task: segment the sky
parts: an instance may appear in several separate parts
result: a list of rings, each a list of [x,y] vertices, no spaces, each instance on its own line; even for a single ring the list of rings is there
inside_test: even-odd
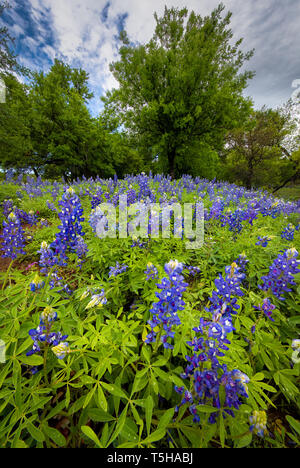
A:
[[[203,16],[207,15],[221,2],[217,0],[46,0],[8,0],[12,7],[2,18],[15,40],[15,50],[21,63],[31,69],[48,71],[55,58],[63,60],[73,67],[81,67],[90,74],[90,86],[95,95],[90,104],[91,112],[95,115],[101,111],[102,104],[99,97],[118,85],[109,70],[109,63],[118,60],[118,36],[122,28],[126,30],[130,39],[145,44],[152,36],[155,28],[154,11],[161,17],[165,6],[186,7]],[[244,38],[242,45],[244,51],[255,49],[254,55],[246,65],[247,69],[255,71],[256,75],[250,82],[244,94],[252,97],[255,107],[259,108],[264,105],[275,108],[285,103],[300,86],[300,0],[223,0],[226,10],[232,12],[231,28],[234,34],[234,39]]]

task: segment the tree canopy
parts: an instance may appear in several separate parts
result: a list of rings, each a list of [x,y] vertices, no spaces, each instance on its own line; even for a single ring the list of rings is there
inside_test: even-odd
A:
[[[241,126],[228,133],[226,149],[224,153],[226,158],[225,171],[225,178],[234,181],[239,181],[248,188],[261,185],[276,186],[283,186],[285,181],[291,180],[298,174],[299,168],[299,157],[297,147],[289,141],[288,145],[287,139],[296,129],[296,124],[289,111],[284,113],[284,109],[278,110],[264,108],[252,111],[244,125]],[[296,139],[298,139],[298,135],[296,131]]]
[[[161,167],[172,175],[178,175],[184,172],[205,172],[205,166],[210,166],[217,158],[217,151],[223,147],[226,132],[235,127],[248,114],[251,102],[243,97],[242,93],[253,73],[248,71],[241,72],[241,68],[252,55],[252,51],[245,53],[240,50],[241,39],[231,45],[233,34],[229,27],[231,14],[223,16],[224,6],[220,5],[210,15],[203,18],[193,12],[189,14],[187,9],[165,8],[164,15],[160,18],[155,14],[156,26],[153,38],[146,44],[131,44],[125,31],[121,35],[120,59],[111,65],[111,70],[120,87],[107,95],[104,103],[119,115],[126,129],[136,140],[141,151],[152,159],[156,157]]]
[[[48,73],[40,72],[33,73],[31,82],[27,85],[22,84],[12,75],[7,76],[7,100],[0,117],[0,149],[2,166],[33,170],[36,175],[43,175],[49,177],[65,176],[75,178],[81,175],[90,176],[99,174],[105,177],[110,177],[118,170],[119,175],[139,169],[138,158],[136,151],[128,146],[126,136],[121,133],[114,133],[107,125],[103,118],[93,118],[88,110],[87,103],[93,95],[89,90],[88,75],[84,70],[73,68],[56,59]]]

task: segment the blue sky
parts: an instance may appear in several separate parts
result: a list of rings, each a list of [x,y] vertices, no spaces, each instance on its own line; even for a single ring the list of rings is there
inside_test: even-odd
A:
[[[71,65],[84,68],[90,75],[90,85],[96,96],[91,103],[91,111],[96,115],[101,109],[100,96],[117,85],[109,70],[109,63],[118,58],[118,32],[125,27],[132,41],[147,42],[153,34],[155,22],[152,13],[162,14],[164,6],[186,7],[204,15],[209,14],[214,7],[218,5],[219,0],[109,0],[10,0],[11,10],[5,14],[4,20],[15,39],[16,51],[22,63],[32,69],[47,71],[55,58],[62,59]],[[233,13],[231,26],[233,30],[235,39],[244,37],[243,50],[255,49],[254,57],[247,64],[247,68],[256,71],[256,76],[251,82],[245,93],[253,98],[256,108],[265,104],[271,107],[278,107],[288,100],[293,91],[292,82],[300,78],[300,0],[224,0],[225,7]]]

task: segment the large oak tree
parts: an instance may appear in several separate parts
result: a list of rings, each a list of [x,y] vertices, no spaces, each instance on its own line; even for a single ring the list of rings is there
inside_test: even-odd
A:
[[[164,15],[160,18],[155,14],[156,27],[152,39],[146,44],[134,44],[129,41],[126,31],[121,33],[122,46],[120,50],[120,59],[111,64],[111,70],[120,87],[108,93],[105,100],[106,107],[121,116],[122,122],[131,137],[136,139],[137,145],[152,160],[158,160],[159,168],[175,176],[188,172],[194,174],[204,175],[202,169],[211,165],[216,158],[217,152],[223,147],[225,134],[240,123],[248,113],[252,103],[241,95],[253,73],[248,71],[241,71],[241,67],[252,55],[252,51],[244,53],[240,47],[242,40],[233,43],[233,34],[229,26],[232,13],[224,14],[224,6],[220,5],[210,15],[203,18],[193,12],[189,14],[187,9],[165,8]]]

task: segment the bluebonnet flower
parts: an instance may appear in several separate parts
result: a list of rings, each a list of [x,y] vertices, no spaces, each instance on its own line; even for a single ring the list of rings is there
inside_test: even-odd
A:
[[[72,188],[68,188],[63,195],[59,203],[62,209],[58,214],[62,224],[59,226],[60,232],[56,234],[55,241],[49,246],[54,249],[55,254],[59,259],[59,266],[65,266],[68,258],[66,253],[69,251],[76,252],[78,244],[78,239],[83,237],[84,235],[81,224],[85,220],[82,217],[83,212],[79,198]]]
[[[68,343],[66,342],[62,342],[57,345],[52,347],[52,351],[56,356],[57,358],[61,360],[65,358],[67,354],[71,353],[70,352],[70,348]]]
[[[115,267],[111,266],[110,269],[109,274],[109,278],[118,276],[118,275],[123,273],[124,272],[128,269],[128,266],[124,264],[120,265],[117,261]]]
[[[92,289],[88,287],[82,294],[80,298],[80,301],[84,300],[87,297],[91,294],[93,290]]]
[[[61,278],[57,272],[58,271],[53,271],[50,276],[50,279],[49,283],[50,289],[56,288],[60,288],[58,292],[61,293],[65,292],[68,296],[72,295],[73,291],[69,288],[68,284],[64,284],[62,276]]]
[[[210,404],[220,411],[221,406],[220,401],[220,390],[222,386],[225,392],[225,402],[224,417],[227,414],[234,417],[234,412],[231,408],[238,409],[242,403],[239,397],[248,397],[248,389],[247,384],[249,380],[248,376],[237,369],[230,371],[227,370],[227,365],[217,367],[215,366],[210,369],[200,370],[198,369],[194,371],[193,378],[194,382],[193,393],[185,391],[183,387],[177,387],[176,391],[184,395],[180,405],[176,407],[177,411],[183,404],[188,403],[191,405],[189,409],[194,416],[193,420],[196,424],[200,422],[200,418],[196,411],[196,406],[203,404]],[[209,421],[212,424],[216,422],[217,411],[210,414]]]
[[[291,358],[293,363],[296,364],[300,363],[300,339],[295,339],[293,340],[292,341],[291,346],[293,350]]]
[[[46,219],[42,218],[40,220],[40,225],[41,227],[45,227],[49,226],[49,223]]]
[[[272,317],[272,313],[273,311],[276,307],[271,301],[269,298],[265,298],[263,301],[263,303],[258,306],[259,307],[255,306],[252,307],[256,310],[261,311],[272,321],[274,321],[274,319]]]
[[[13,200],[9,199],[8,200],[4,200],[3,205],[3,215],[6,219],[7,218],[9,214],[13,211],[14,205]]]
[[[144,242],[135,236],[132,236],[132,241],[133,241],[131,245],[131,247],[135,247],[144,248],[147,246],[147,242]]]
[[[194,422],[201,421],[198,414],[195,406],[208,403],[220,410],[220,390],[222,386],[225,392],[225,404],[224,415],[234,416],[233,409],[238,409],[241,404],[240,397],[248,397],[247,384],[249,380],[248,376],[237,369],[229,371],[226,365],[221,365],[219,360],[229,348],[228,334],[234,331],[231,314],[235,312],[238,307],[233,296],[239,296],[243,294],[240,288],[241,283],[245,278],[245,274],[235,262],[225,268],[225,279],[220,273],[215,282],[216,289],[210,298],[211,306],[205,309],[212,314],[210,318],[201,317],[199,326],[193,329],[197,335],[186,344],[192,348],[193,354],[185,356],[188,364],[184,372],[181,376],[185,379],[191,379],[193,400],[190,409]],[[213,412],[208,419],[211,424],[216,422],[217,412]],[[184,390],[176,388],[178,393],[183,393]],[[179,406],[186,403],[184,398]]]
[[[5,174],[5,178],[6,182],[12,182],[14,178],[15,174],[14,169],[8,169]]]
[[[29,334],[33,341],[33,345],[31,350],[26,353],[27,357],[42,351],[43,346],[47,345],[51,346],[55,348],[63,342],[64,342],[68,335],[62,335],[61,332],[52,332],[51,330],[54,323],[57,318],[57,314],[55,310],[49,306],[45,308],[40,317],[40,322],[37,328],[29,330]],[[32,373],[34,373],[39,369],[34,368]]]
[[[105,296],[105,292],[103,288],[99,293],[93,293],[90,301],[85,308],[87,310],[94,307],[100,308],[107,303],[107,300]]]
[[[158,272],[157,268],[152,264],[154,263],[148,262],[147,265],[147,269],[143,272],[146,274],[147,278],[147,280],[154,279],[158,277]]]
[[[221,226],[225,226],[228,225],[229,229],[229,231],[231,231],[235,233],[235,235],[240,233],[243,227],[242,222],[244,219],[244,214],[242,210],[238,209],[234,212],[228,211],[225,215],[221,215],[220,220],[221,218]]]
[[[185,265],[184,269],[188,270],[189,275],[193,277],[197,275],[201,272],[200,268],[196,266],[193,266]]]
[[[140,189],[140,191],[138,195],[138,200],[142,202],[144,198],[145,200],[148,196],[153,202],[155,199],[155,197],[152,192],[149,185],[150,179],[143,173],[142,173],[137,177],[137,181],[139,185]]]
[[[97,226],[101,226],[102,230],[107,230],[108,228],[108,220],[107,218],[99,206],[96,207],[96,208],[91,211],[91,214],[89,219],[89,223],[96,234],[97,230]]]
[[[206,218],[207,220],[212,219],[220,219],[220,218],[223,213],[225,206],[225,202],[221,198],[217,198],[217,199],[213,201],[212,205],[209,212],[206,213]]]
[[[50,269],[54,266],[58,264],[58,259],[57,257],[46,241],[42,241],[40,249],[37,253],[41,254],[40,255],[39,265],[41,266],[41,273],[47,275]]]
[[[137,196],[136,192],[132,187],[130,184],[128,191],[127,192],[127,204],[130,205],[136,202],[137,200]]]
[[[295,230],[296,230],[295,226],[292,224],[290,222],[282,232],[281,234],[281,238],[285,238],[286,240],[291,241],[294,239]]]
[[[12,212],[7,216],[7,221],[3,221],[3,233],[0,237],[2,240],[2,244],[0,249],[2,252],[2,258],[11,258],[12,260],[16,259],[20,255],[25,254],[24,247],[25,245],[24,232],[21,226],[21,222],[14,212]]]
[[[263,284],[257,286],[264,291],[269,291],[276,297],[280,300],[285,300],[284,295],[285,292],[289,292],[292,290],[288,287],[295,284],[294,275],[298,273],[299,269],[300,262],[297,258],[298,254],[297,249],[293,248],[285,251],[276,258],[273,263],[269,269],[268,275],[262,276],[261,279],[263,282]]]
[[[44,287],[45,282],[40,278],[38,274],[36,274],[34,278],[30,284],[30,290],[33,292],[40,289]]]
[[[267,419],[266,412],[264,411],[259,411],[255,410],[251,416],[249,418],[250,424],[251,422],[250,431],[257,435],[261,437],[264,437],[267,432],[267,426],[266,428],[267,423]]]
[[[83,261],[84,263],[84,258],[85,258],[88,251],[88,248],[84,240],[81,236],[79,236],[76,241],[74,248],[78,258],[78,264],[79,268],[81,268]]]
[[[47,207],[52,211],[57,212],[57,210],[53,202],[51,202],[47,200]]]
[[[294,350],[299,350],[300,352],[300,339],[296,339],[292,340],[292,345],[291,345]]]
[[[103,198],[103,191],[101,187],[98,187],[97,190],[96,194],[94,195],[92,199],[91,204],[92,209],[95,209],[101,202],[102,204]]]
[[[225,268],[226,275],[224,279],[221,274],[215,280],[216,291],[213,291],[210,299],[211,306],[205,309],[213,314],[213,313],[217,311],[222,310],[222,315],[229,316],[236,313],[240,306],[237,303],[237,298],[234,296],[243,296],[243,293],[240,288],[242,282],[245,278],[245,274],[235,261],[233,264]]]
[[[238,266],[240,268],[241,272],[246,273],[247,266],[249,262],[245,253],[243,253],[238,256],[238,257],[235,261],[235,262]]]
[[[59,260],[53,251],[47,243],[48,242],[42,241],[40,250],[36,252],[40,254],[39,264],[41,268],[40,272],[46,276],[49,276],[51,268],[53,271],[51,272],[49,284],[51,290],[55,287],[61,287],[60,293],[61,292],[65,291],[68,295],[72,295],[72,291],[67,284],[63,284],[62,279],[58,274],[57,269],[52,267],[57,267],[59,264]]]
[[[255,245],[265,247],[269,244],[268,243],[271,239],[266,236],[260,237],[262,236],[258,236],[258,240]]]
[[[57,314],[56,310],[51,307],[52,306],[47,306],[43,311],[41,314],[40,319],[40,324],[42,325],[55,321],[57,318]]]
[[[188,285],[184,281],[184,277],[181,275],[184,265],[176,260],[165,264],[164,269],[168,276],[169,277],[164,277],[161,283],[157,285],[161,292],[155,294],[159,300],[159,301],[152,304],[150,311],[152,317],[148,322],[151,328],[151,332],[147,336],[145,342],[148,343],[154,342],[159,329],[161,342],[165,348],[174,348],[168,341],[168,338],[174,338],[174,332],[171,327],[180,325],[180,320],[177,312],[184,309],[185,304],[182,299],[182,295]]]
[[[19,218],[20,222],[27,224],[31,226],[35,225],[37,222],[37,217],[34,213],[34,211],[30,210],[27,214],[25,211],[18,208],[16,208],[15,211],[16,216]]]

